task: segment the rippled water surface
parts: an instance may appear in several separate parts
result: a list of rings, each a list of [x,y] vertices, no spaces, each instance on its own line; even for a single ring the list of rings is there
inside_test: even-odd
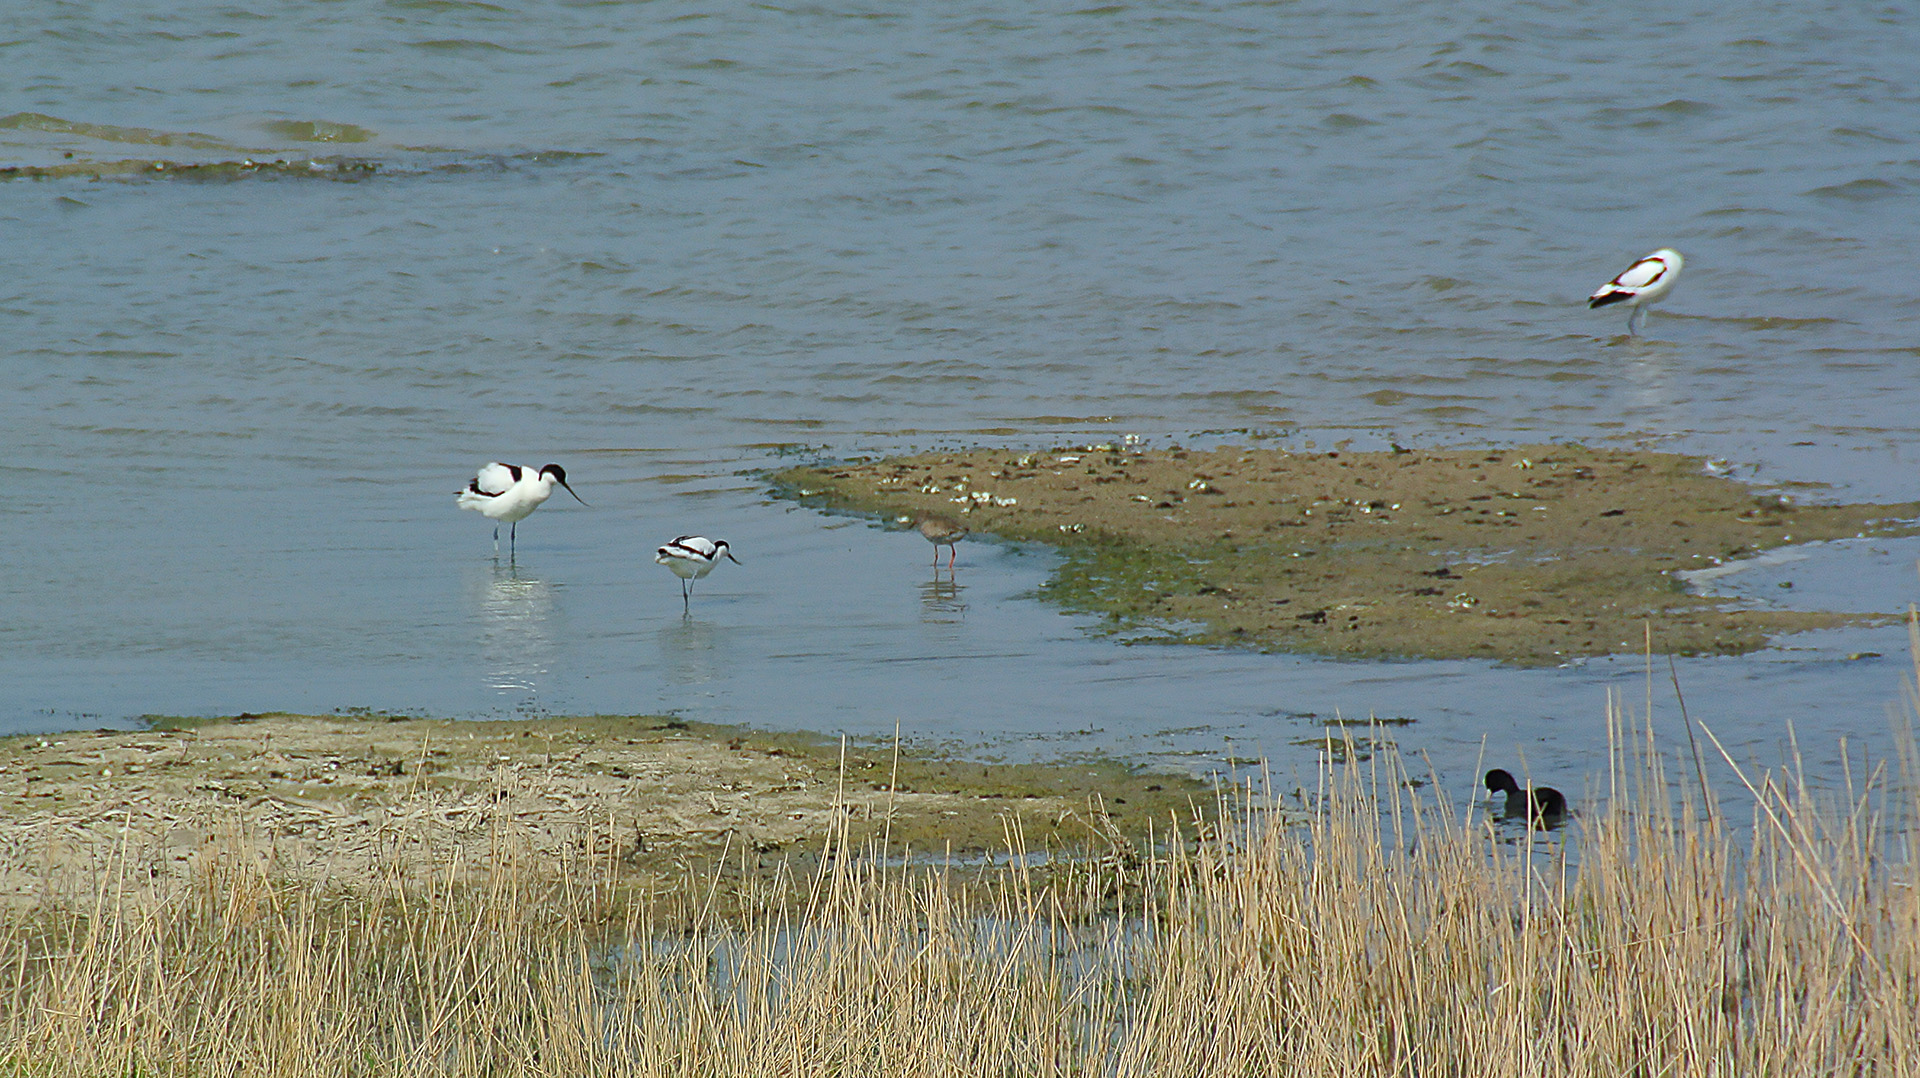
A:
[[[1653,17],[1599,21],[1575,4],[939,4],[898,11],[772,4],[189,1],[25,5],[0,37],[0,168],[105,161],[236,164],[223,170],[0,181],[0,444],[10,465],[0,581],[0,731],[123,723],[144,714],[367,708],[464,715],[675,710],[698,719],[994,743],[1013,751],[1272,756],[1283,770],[1312,760],[1325,721],[1378,714],[1455,778],[1485,751],[1577,786],[1596,766],[1609,690],[1643,706],[1650,681],[1639,659],[1524,672],[1466,663],[1353,663],[1122,645],[1030,598],[1052,563],[1046,550],[966,543],[953,582],[934,583],[919,538],[771,500],[758,474],[789,459],[988,443],[1041,447],[1138,433],[1149,445],[1256,437],[1287,447],[1571,439],[1655,445],[1725,458],[1744,479],[1829,484],[1835,498],[1908,500],[1920,444],[1920,311],[1912,253],[1920,248],[1920,41],[1900,6],[1668,3]],[[1792,722],[1804,746],[1883,745],[1908,663],[1903,630],[1818,633],[1756,657],[1679,662],[1690,713],[1722,730],[1734,751],[1772,760]],[[1776,602],[1832,595],[1897,612],[1920,593],[1913,543],[1818,548],[1712,585]],[[555,500],[529,519],[514,563],[494,562],[488,522],[453,508],[453,492],[487,459],[563,464],[590,508]],[[1688,256],[1682,284],[1632,341],[1622,312],[1584,310],[1584,295],[1640,254],[1665,244]],[[682,531],[728,538],[741,558],[700,584],[688,619],[650,549]],[[1675,712],[1664,662],[1652,680],[1662,715]]]

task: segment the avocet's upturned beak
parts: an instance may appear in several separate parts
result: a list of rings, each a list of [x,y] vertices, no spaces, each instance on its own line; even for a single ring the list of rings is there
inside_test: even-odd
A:
[[[722,552],[727,558],[737,564],[742,564],[731,552],[729,549]]]
[[[560,465],[551,463],[540,469],[539,478],[551,477],[554,482],[567,489],[568,493],[584,506],[588,504],[574,491],[568,483],[565,471]]]

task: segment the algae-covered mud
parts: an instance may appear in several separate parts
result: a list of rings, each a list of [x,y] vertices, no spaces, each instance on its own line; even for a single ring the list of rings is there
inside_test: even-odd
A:
[[[1110,761],[1004,765],[799,734],[765,733],[658,718],[610,717],[484,722],[267,715],[121,731],[0,739],[0,897],[96,889],[92,868],[123,852],[145,880],[185,877],[208,857],[230,857],[237,842],[270,874],[346,888],[423,873],[469,877],[512,861],[553,873],[572,866],[639,891],[682,892],[689,872],[723,880],[790,867],[804,878],[829,830],[840,826],[855,845],[884,838],[893,854],[974,859],[1022,845],[1031,850],[1107,853],[1161,832],[1213,800],[1206,786],[1190,778],[1145,773]]]
[[[598,152],[528,151],[508,154],[464,152],[442,147],[400,145],[381,141],[377,133],[354,124],[319,121],[267,121],[258,126],[264,143],[248,147],[209,134],[71,121],[37,113],[22,112],[0,117],[0,132],[17,132],[56,141],[75,140],[85,149],[62,151],[58,160],[0,164],[0,180],[128,180],[151,179],[226,181],[254,178],[316,179],[352,182],[382,176],[426,175],[555,163],[600,156]],[[313,145],[370,144],[360,156],[313,155],[302,147]],[[176,156],[120,156],[123,146],[163,148]]]
[[[399,177],[492,170],[569,161],[595,155],[556,151],[544,151],[510,155],[431,155],[455,160],[434,160],[424,154],[400,163],[353,157],[327,156],[262,159],[246,158],[200,162],[145,158],[105,160],[80,159],[53,164],[0,166],[0,179],[63,180],[138,180],[231,181],[252,178],[310,179],[353,182],[380,176]]]
[[[179,162],[162,159],[77,160],[48,165],[0,166],[0,179],[89,179],[171,178],[189,180],[233,180],[255,175],[340,180],[358,180],[368,178],[380,171],[379,162],[351,158],[317,157],[292,160],[280,159],[256,161],[251,159],[208,162]]]
[[[1825,506],[1804,501],[1805,491],[1762,490],[1711,473],[1699,457],[1562,444],[1493,449],[1302,453],[1266,449],[1146,450],[1104,445],[1039,452],[977,450],[788,469],[774,477],[779,491],[823,507],[903,517],[926,511],[961,513],[974,533],[1056,544],[1067,558],[1044,592],[1068,608],[1109,614],[1115,629],[1153,632],[1165,639],[1355,657],[1486,657],[1531,665],[1644,648],[1678,654],[1746,652],[1779,634],[1886,617],[1882,614],[1744,609],[1690,592],[1677,574],[1797,542],[1915,532],[1920,503]]]

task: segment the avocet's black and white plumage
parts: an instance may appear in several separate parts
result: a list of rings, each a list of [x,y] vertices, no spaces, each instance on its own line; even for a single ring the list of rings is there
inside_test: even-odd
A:
[[[1659,301],[1671,291],[1681,271],[1684,261],[1680,253],[1670,248],[1662,248],[1645,256],[1589,296],[1590,309],[1626,302],[1631,309],[1628,326],[1629,335],[1635,334],[1647,306]]]
[[[494,542],[497,555],[498,522],[507,522],[510,526],[510,559],[513,554],[518,524],[549,498],[556,484],[563,487],[583,505],[587,504],[568,486],[564,469],[556,464],[548,464],[537,472],[519,465],[491,462],[481,468],[466,488],[458,493],[457,503],[460,508],[474,510],[495,521]]]
[[[691,583],[708,575],[721,557],[742,564],[731,554],[729,544],[723,540],[713,540],[699,536],[680,536],[657,549],[655,561],[665,566],[682,580],[684,609],[690,608]]]

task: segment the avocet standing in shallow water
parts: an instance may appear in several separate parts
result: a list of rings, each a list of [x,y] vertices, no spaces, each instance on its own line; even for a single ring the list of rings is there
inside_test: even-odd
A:
[[[721,557],[742,564],[731,554],[728,542],[697,536],[680,536],[657,549],[655,561],[665,566],[682,580],[683,592],[683,610],[690,610],[690,595],[692,582],[708,575]]]
[[[583,505],[587,504],[568,486],[564,469],[556,464],[548,464],[537,472],[519,465],[491,462],[481,468],[466,488],[458,493],[457,503],[460,508],[478,511],[495,522],[494,545],[497,556],[498,522],[507,522],[510,526],[510,560],[514,555],[517,523],[528,516],[549,498],[556,484],[563,487]]]
[[[1662,248],[1645,256],[1589,296],[1589,309],[1620,303],[1627,303],[1631,309],[1628,325],[1629,336],[1635,335],[1646,307],[1664,298],[1676,282],[1684,262],[1680,253],[1670,248]]]

